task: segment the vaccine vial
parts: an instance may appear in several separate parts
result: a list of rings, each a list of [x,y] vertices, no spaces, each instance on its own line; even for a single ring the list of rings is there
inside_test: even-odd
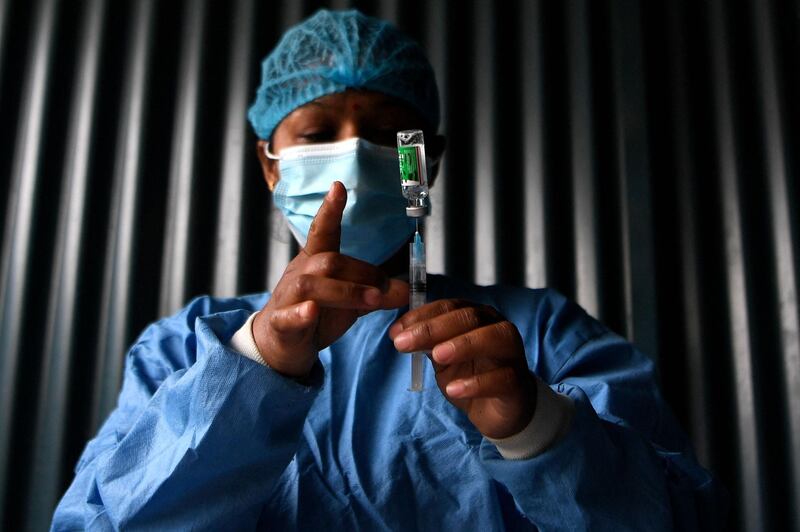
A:
[[[427,172],[424,139],[422,130],[405,130],[397,133],[397,143],[402,192],[408,202],[406,210],[406,214],[411,217],[421,217],[427,214],[428,181]]]

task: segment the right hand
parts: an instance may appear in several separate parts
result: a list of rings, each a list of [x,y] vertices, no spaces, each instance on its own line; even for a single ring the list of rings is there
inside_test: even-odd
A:
[[[341,233],[341,220],[347,196],[344,186],[338,181],[333,183],[312,223],[305,246],[287,267],[264,308],[259,312],[253,323],[253,335],[262,358],[274,370],[289,377],[302,378],[309,374],[320,351],[338,339],[351,327],[358,317],[374,310],[396,308],[408,305],[408,285],[404,282],[387,278],[381,269],[371,264],[339,253]]]

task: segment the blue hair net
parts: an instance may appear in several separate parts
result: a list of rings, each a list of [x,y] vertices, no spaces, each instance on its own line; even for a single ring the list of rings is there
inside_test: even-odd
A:
[[[281,120],[296,108],[324,95],[341,92],[349,88],[372,90],[395,97],[409,104],[428,120],[434,129],[438,128],[440,116],[438,93],[433,70],[422,48],[409,37],[387,22],[364,15],[357,10],[337,11],[320,10],[311,17],[288,30],[277,46],[262,62],[262,79],[254,102],[248,111],[248,118],[257,136],[267,140]]]

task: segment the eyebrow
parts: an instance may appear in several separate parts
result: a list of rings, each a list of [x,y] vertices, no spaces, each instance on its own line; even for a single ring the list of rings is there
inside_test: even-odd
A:
[[[408,104],[393,97],[381,94],[377,100],[372,103],[376,105],[383,107],[383,112],[392,115],[399,113],[404,115],[415,111]],[[333,108],[332,104],[325,101],[313,100],[294,110],[292,114],[297,113],[295,116],[300,117],[308,113],[313,113],[312,109],[316,109],[326,113]]]

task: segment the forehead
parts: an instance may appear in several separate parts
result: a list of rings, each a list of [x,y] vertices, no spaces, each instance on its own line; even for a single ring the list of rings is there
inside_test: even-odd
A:
[[[412,107],[401,100],[378,92],[361,90],[349,90],[347,91],[323,96],[301,106],[290,113],[283,121],[290,121],[324,115],[331,117],[337,117],[378,118],[385,119],[393,117],[404,118],[419,118],[417,113]]]

